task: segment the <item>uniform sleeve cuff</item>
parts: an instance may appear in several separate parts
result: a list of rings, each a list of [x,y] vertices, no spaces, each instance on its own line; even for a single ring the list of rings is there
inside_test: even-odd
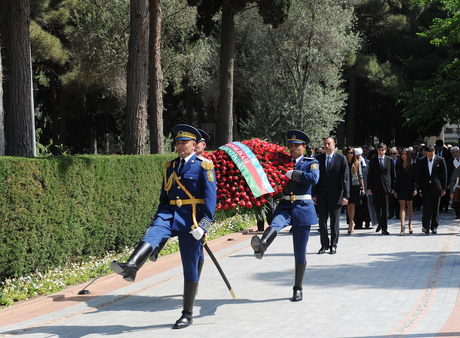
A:
[[[203,217],[198,224],[198,226],[202,228],[207,232],[208,232],[212,224],[212,221],[206,217]]]
[[[291,178],[292,181],[300,183],[301,181],[301,177],[302,171],[298,170],[293,170],[293,172]]]

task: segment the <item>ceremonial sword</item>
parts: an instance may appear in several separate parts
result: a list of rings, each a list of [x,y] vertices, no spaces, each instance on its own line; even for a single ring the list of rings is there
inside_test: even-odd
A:
[[[209,247],[205,239],[205,236],[203,236],[200,241],[202,243],[208,254],[214,263],[224,281],[232,296],[234,300],[236,297],[228,280],[220,265]]]

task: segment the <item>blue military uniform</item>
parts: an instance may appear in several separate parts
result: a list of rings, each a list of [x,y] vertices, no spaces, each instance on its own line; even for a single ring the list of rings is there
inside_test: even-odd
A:
[[[157,245],[149,259],[152,261],[156,261],[159,254],[166,244],[167,243],[167,239]],[[199,142],[203,142],[207,143],[211,140],[209,135],[205,131],[201,129],[197,129],[201,136],[201,138],[197,140],[197,145]],[[200,256],[198,266],[198,280],[200,277],[201,273],[204,262],[203,248],[200,248]],[[205,167],[207,166],[206,163],[211,163],[212,165],[212,161],[201,156],[204,151],[198,152],[196,148],[195,152],[197,152],[197,159],[205,163],[201,165]],[[176,158],[176,163],[168,162],[166,166],[167,170],[171,165],[177,169],[179,166],[179,158]],[[168,173],[165,173],[165,177],[170,177],[171,174],[168,176]]]
[[[291,190],[285,189],[283,192],[283,198],[275,209],[274,218],[270,226],[276,229],[277,233],[283,228],[291,224],[293,228],[294,254],[296,263],[306,263],[306,249],[311,225],[316,225],[318,222],[313,200],[311,198],[311,187],[319,181],[319,165],[316,159],[302,156],[295,166],[291,179],[295,184]],[[305,199],[297,199],[300,196]]]
[[[145,236],[140,242],[129,259],[127,263],[112,262],[111,266],[114,271],[123,276],[126,281],[134,281],[137,272],[149,257],[154,254],[154,249],[161,243],[173,236],[178,236],[184,275],[184,304],[181,318],[177,320],[173,328],[178,329],[186,327],[193,323],[192,312],[199,279],[198,266],[199,258],[202,251],[201,235],[210,229],[216,205],[216,180],[213,163],[199,158],[194,152],[184,158],[180,157],[165,164],[164,175],[160,197],[160,203],[154,219]],[[174,126],[173,131],[175,139],[183,149],[188,149],[183,145],[190,145],[188,141],[198,142],[202,137],[198,130],[191,126],[182,124]]]
[[[306,251],[311,225],[316,225],[318,222],[313,200],[311,198],[311,188],[319,181],[319,164],[316,159],[302,156],[296,160],[295,166],[292,172],[291,180],[294,184],[292,188],[283,190],[283,197],[275,210],[273,219],[270,225],[265,231],[262,238],[255,236],[251,239],[251,244],[254,250],[255,257],[261,259],[264,253],[280,231],[287,226],[292,225],[292,229],[295,263],[295,277],[294,294],[291,300],[296,301],[302,300],[302,285],[306,264]],[[297,143],[303,146],[310,142],[308,136],[304,133],[298,130],[291,130],[287,132],[289,143]]]
[[[193,211],[195,207],[195,219],[198,225],[206,231],[210,228],[216,205],[216,188],[215,175],[212,162],[205,162],[198,158],[194,153],[179,174],[177,171],[179,166],[179,158],[167,163],[165,167],[165,175],[160,196],[160,203],[154,220],[143,241],[147,242],[153,247],[173,236],[178,234],[184,273],[184,280],[191,282],[198,282],[198,260],[201,243],[193,238],[189,233],[194,223]],[[191,200],[185,191],[190,193],[197,202],[195,206],[186,203]]]

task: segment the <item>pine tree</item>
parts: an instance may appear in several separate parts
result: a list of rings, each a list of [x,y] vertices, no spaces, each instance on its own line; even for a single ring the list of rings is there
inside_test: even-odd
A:
[[[291,6],[293,0],[224,0],[220,1],[210,0],[188,0],[188,4],[192,6],[196,6],[198,11],[197,24],[199,29],[207,35],[210,35],[216,23],[214,19],[216,14],[222,10],[221,36],[220,75],[220,85],[219,110],[217,119],[216,138],[217,145],[223,144],[233,141],[233,79],[234,67],[235,15],[253,5],[257,6],[259,13],[264,20],[264,24],[271,24],[275,29],[288,19]]]

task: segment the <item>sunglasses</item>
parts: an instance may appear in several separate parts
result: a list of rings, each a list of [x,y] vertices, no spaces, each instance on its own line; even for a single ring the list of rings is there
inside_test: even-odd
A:
[[[349,152],[346,154],[354,154],[354,152]]]

